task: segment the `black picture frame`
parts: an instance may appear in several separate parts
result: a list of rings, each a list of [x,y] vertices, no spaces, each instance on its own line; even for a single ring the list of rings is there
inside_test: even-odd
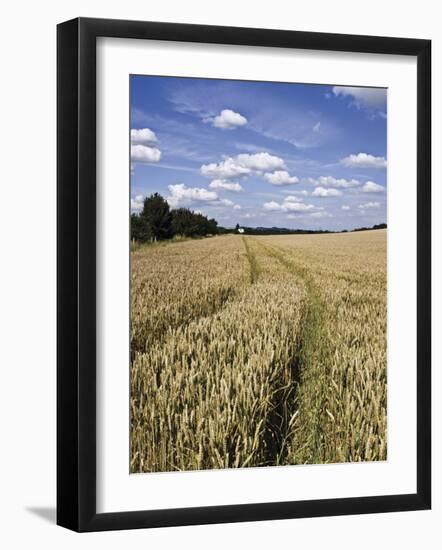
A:
[[[431,67],[431,41],[417,39],[363,36],[166,23],[79,18],[57,25],[58,58],[57,63],[57,153],[58,209],[57,273],[57,524],[78,532],[233,522],[418,510],[430,509],[431,503],[431,386],[430,373],[431,351]],[[415,56],[417,60],[417,381],[417,493],[367,497],[235,505],[109,513],[96,513],[96,171],[96,37],[108,37],[286,48]]]

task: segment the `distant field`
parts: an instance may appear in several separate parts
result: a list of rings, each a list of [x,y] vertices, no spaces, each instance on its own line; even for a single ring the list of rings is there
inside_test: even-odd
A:
[[[385,460],[387,456],[386,301],[386,229],[356,233],[257,237],[233,235],[135,248],[131,254],[132,281],[131,294],[131,473],[293,464]]]

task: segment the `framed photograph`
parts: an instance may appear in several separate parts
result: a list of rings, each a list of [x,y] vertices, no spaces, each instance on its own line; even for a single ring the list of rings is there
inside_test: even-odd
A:
[[[58,25],[58,424],[57,523],[77,532],[430,509],[431,504],[430,335],[431,44],[428,40],[81,18]]]

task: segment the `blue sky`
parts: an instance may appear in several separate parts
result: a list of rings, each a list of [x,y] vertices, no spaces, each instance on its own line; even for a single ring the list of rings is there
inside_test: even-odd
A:
[[[215,218],[221,226],[232,227],[236,225],[340,230],[386,222],[386,173],[387,123],[386,110],[387,90],[381,89],[302,84],[198,79],[133,75],[131,79],[131,204],[133,213],[139,211],[144,197],[156,192],[162,194],[173,208],[183,206]]]

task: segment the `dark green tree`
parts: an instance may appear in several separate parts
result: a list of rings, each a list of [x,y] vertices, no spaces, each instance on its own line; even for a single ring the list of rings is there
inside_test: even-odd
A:
[[[131,216],[131,239],[142,242],[171,238],[176,235],[188,237],[193,237],[215,235],[219,233],[218,222],[212,218],[210,219],[200,213],[196,213],[186,208],[181,208],[170,210],[169,205],[165,199],[157,193],[156,193],[144,199],[143,210],[138,214],[133,213]]]
[[[209,219],[208,220],[208,233],[210,234],[214,234],[214,235],[218,234],[219,230],[218,229],[218,222],[213,218]]]
[[[144,219],[141,218],[138,214],[132,213],[131,216],[131,239],[136,241],[145,242],[149,240],[150,238],[149,230],[146,223]]]
[[[145,225],[149,239],[159,240],[169,238],[172,234],[172,215],[167,201],[158,193],[155,193],[144,199],[143,209],[140,214],[141,222]]]
[[[188,237],[197,235],[197,225],[195,221],[193,212],[185,208],[180,208],[172,211],[172,231],[174,235],[179,235]]]
[[[180,235],[190,237],[213,235],[218,233],[217,221],[214,219],[209,219],[205,216],[199,213],[195,213],[185,208],[180,208],[172,211],[172,231],[174,235]]]

